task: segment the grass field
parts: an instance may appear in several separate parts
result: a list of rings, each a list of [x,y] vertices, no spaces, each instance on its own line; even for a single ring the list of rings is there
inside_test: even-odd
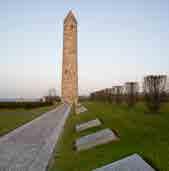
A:
[[[56,105],[52,105],[54,106],[39,107],[41,108],[27,109],[20,108],[14,109],[0,109],[0,136],[1,136],[20,126],[27,122],[28,122],[39,116],[43,113],[56,107]]]
[[[151,114],[145,113],[146,107],[142,104],[137,104],[134,108],[130,109],[125,105],[118,106],[105,103],[97,102],[88,102],[84,104],[88,108],[88,112],[83,115],[75,115],[72,113],[68,119],[62,136],[58,145],[58,149],[55,151],[53,160],[51,162],[49,170],[52,171],[91,171],[91,170],[120,159],[134,153],[137,153],[153,167],[160,171],[169,171],[169,104],[163,105],[162,110],[157,114]],[[100,146],[81,152],[76,152],[73,145],[75,140],[82,135],[86,135],[92,132],[102,129],[103,128],[110,128],[115,130],[119,133],[120,139],[119,141]],[[96,117],[101,119],[103,123],[101,127],[88,130],[81,133],[75,133],[75,125],[82,122],[87,121],[91,119],[95,119]]]

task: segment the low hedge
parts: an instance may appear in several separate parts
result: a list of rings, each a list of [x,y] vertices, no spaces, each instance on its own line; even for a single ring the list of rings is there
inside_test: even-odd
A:
[[[40,107],[53,105],[53,103],[51,102],[0,102],[0,108],[6,108],[10,109],[21,108],[27,108],[27,109],[31,108],[35,108]]]

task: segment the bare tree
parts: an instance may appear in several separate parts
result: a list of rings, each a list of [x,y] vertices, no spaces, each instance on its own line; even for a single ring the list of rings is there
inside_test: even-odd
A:
[[[151,111],[159,111],[161,104],[162,95],[165,93],[166,87],[167,76],[165,75],[150,75],[145,77],[144,78],[144,82],[143,87],[145,98],[146,101],[148,106]]]
[[[122,99],[124,88],[123,86],[114,86],[113,88],[112,86],[113,96],[113,101],[118,104],[122,103]]]
[[[61,101],[60,97],[58,95],[57,97],[56,89],[54,88],[52,88],[48,90],[48,94],[44,97],[45,99],[45,101],[53,103],[53,102],[57,102]]]
[[[55,97],[56,95],[56,89],[54,88],[52,88],[48,90],[48,96],[51,97]]]
[[[105,89],[105,93],[106,99],[105,100],[110,103],[112,103],[112,88],[107,88]]]
[[[166,100],[168,103],[169,99],[169,77],[167,77],[166,90]]]
[[[127,104],[131,107],[134,106],[137,100],[137,96],[139,91],[139,86],[137,82],[126,82],[125,85],[126,99]]]

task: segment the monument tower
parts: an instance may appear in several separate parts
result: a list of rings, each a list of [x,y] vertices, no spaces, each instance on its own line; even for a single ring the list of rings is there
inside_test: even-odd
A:
[[[63,44],[63,56],[62,75],[62,101],[67,103],[71,104],[75,103],[76,105],[78,101],[78,69],[77,64],[78,66],[77,59],[77,22],[75,17],[71,10],[64,20],[64,25]]]

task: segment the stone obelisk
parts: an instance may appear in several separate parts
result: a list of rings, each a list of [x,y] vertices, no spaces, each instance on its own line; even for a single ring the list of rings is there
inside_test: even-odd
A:
[[[63,56],[62,75],[62,101],[71,104],[77,104],[78,100],[78,73],[77,50],[77,22],[75,17],[71,10],[64,20],[64,25],[63,44]]]

